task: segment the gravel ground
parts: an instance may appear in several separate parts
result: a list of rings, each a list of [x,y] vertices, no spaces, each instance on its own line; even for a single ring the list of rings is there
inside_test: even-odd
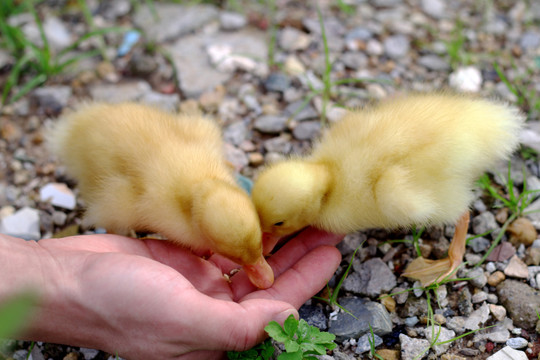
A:
[[[43,148],[44,126],[54,117],[88,99],[116,102],[128,100],[152,104],[172,110],[197,107],[218,118],[225,132],[227,158],[244,177],[253,178],[264,165],[293,154],[306,153],[321,131],[322,90],[325,67],[324,48],[316,8],[301,1],[276,0],[275,14],[257,2],[235,8],[239,1],[230,2],[228,8],[205,4],[189,6],[156,1],[157,22],[148,7],[126,0],[104,2],[88,1],[97,27],[120,25],[141,31],[142,39],[125,54],[117,54],[124,34],[106,34],[106,52],[113,61],[108,63],[95,58],[86,59],[9,106],[3,106],[0,118],[0,231],[29,239],[47,238],[55,234],[91,233],[81,225],[82,206],[75,184],[64,176],[64,171]],[[410,233],[372,230],[348,235],[339,246],[344,262],[330,283],[332,287],[350,262],[353,250],[363,242],[340,294],[339,303],[358,316],[358,321],[316,300],[310,300],[300,309],[302,317],[312,324],[336,334],[339,347],[323,359],[368,359],[368,322],[374,328],[378,353],[385,359],[412,360],[428,347],[432,330],[427,327],[427,299],[432,301],[435,321],[442,325],[439,342],[488,326],[494,326],[443,345],[433,346],[423,357],[431,359],[539,359],[540,344],[535,310],[540,308],[540,241],[535,230],[540,229],[540,213],[531,213],[514,225],[485,263],[476,267],[508,217],[508,209],[495,207],[502,204],[479,190],[471,212],[470,236],[493,232],[470,241],[459,276],[472,280],[447,283],[428,293],[421,290],[401,292],[418,285],[399,275],[416,254],[411,242],[388,241],[413,238]],[[338,121],[344,111],[341,106],[355,107],[405,91],[429,91],[448,87],[518,104],[529,116],[527,128],[522,133],[523,150],[512,158],[511,176],[517,189],[540,189],[540,165],[536,152],[540,151],[539,97],[540,87],[540,3],[533,1],[349,0],[351,14],[336,5],[337,1],[320,1],[332,66],[330,80],[364,79],[332,86],[327,115],[330,122]],[[60,10],[64,1],[47,1],[38,8],[46,16],[45,29],[54,51],[59,51],[87,31],[79,15]],[[31,359],[107,359],[110,355],[94,350],[39,343],[33,349]],[[443,257],[453,233],[453,227],[430,227],[420,236],[421,253],[434,259]],[[0,81],[5,81],[15,60],[0,48]],[[31,17],[20,16],[15,19],[29,38],[36,35],[36,26]],[[26,359],[29,343],[13,342],[12,359]],[[506,163],[492,171],[495,183],[504,184],[496,174],[506,174]],[[540,209],[539,196],[532,193],[528,210]],[[97,42],[88,39],[76,50],[82,52],[92,49]],[[53,194],[63,194],[55,203],[47,201]]]

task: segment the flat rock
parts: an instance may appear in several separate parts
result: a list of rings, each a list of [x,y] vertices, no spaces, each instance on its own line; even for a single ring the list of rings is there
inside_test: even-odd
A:
[[[383,341],[381,337],[375,334],[373,334],[373,336],[369,333],[361,336],[357,341],[357,347],[355,351],[356,354],[362,354],[371,350],[372,342],[375,348],[376,347],[377,347],[383,343]]]
[[[247,23],[247,19],[246,16],[240,13],[227,11],[224,11],[219,14],[220,25],[223,30],[237,30],[244,27]]]
[[[157,107],[170,112],[177,112],[180,104],[180,99],[178,94],[164,94],[157,92],[153,91],[149,91],[142,94],[140,101],[145,104]]]
[[[394,274],[380,258],[374,258],[362,263],[357,259],[353,262],[354,272],[347,277],[343,283],[343,290],[350,291],[359,294],[373,297],[378,296],[382,293],[387,293],[396,286],[396,278]]]
[[[437,338],[437,342],[443,342],[451,339],[455,337],[455,332],[444,327],[440,326],[433,326],[427,327],[424,331],[424,335],[429,342],[432,342],[433,336]],[[439,345],[435,345],[432,349],[436,354],[438,356],[440,356],[447,351],[452,344],[451,342]]]
[[[408,54],[410,47],[410,41],[408,37],[404,35],[392,35],[385,39],[383,44],[386,55],[394,59],[399,59],[404,57]]]
[[[263,133],[272,134],[276,134],[282,132],[286,127],[288,119],[284,116],[272,115],[264,115],[257,118],[254,122],[254,129],[259,131]]]
[[[93,99],[97,101],[101,101],[111,103],[116,103],[128,101],[138,101],[146,94],[152,91],[150,85],[144,81],[129,81],[116,84],[98,84],[94,85],[89,88],[90,93]]]
[[[234,145],[239,146],[247,137],[248,131],[247,127],[245,123],[241,121],[237,121],[229,125],[225,128],[223,132],[223,136],[225,141]]]
[[[515,248],[508,242],[503,242],[496,247],[494,249],[487,258],[488,261],[505,261],[511,258],[516,252]]]
[[[321,125],[320,121],[305,121],[298,124],[293,130],[293,136],[298,140],[311,140],[317,138],[320,133],[321,129]]]
[[[528,268],[526,264],[515,255],[510,259],[508,266],[504,269],[504,273],[506,276],[527,279],[529,275],[529,273]]]
[[[0,222],[0,233],[28,240],[39,240],[41,236],[40,229],[40,219],[38,210],[28,207],[24,207],[13,214],[5,217]]]
[[[417,360],[425,358],[429,352],[428,350],[430,345],[428,340],[422,339],[411,338],[404,334],[400,334],[399,337],[401,349],[401,360],[410,360],[417,359]]]
[[[488,306],[489,305],[485,304],[476,310],[472,312],[466,320],[464,325],[466,329],[471,330],[476,330],[480,328],[489,318],[490,311]]]
[[[535,309],[536,310],[540,308],[540,291],[534,289],[528,285],[515,280],[505,280],[497,286],[497,294],[499,297],[501,303],[506,309],[515,326],[527,329],[534,329],[538,320]]]
[[[328,321],[321,307],[313,305],[307,305],[305,304],[300,307],[299,312],[300,318],[304,319],[309,325],[314,326],[318,328],[324,332],[328,327],[327,323]]]
[[[345,312],[339,312],[335,319],[330,319],[328,331],[336,335],[336,341],[342,341],[351,338],[357,338],[370,331],[370,324],[374,333],[380,336],[384,336],[392,331],[392,322],[389,314],[383,305],[379,303],[354,297],[344,298],[339,301],[340,305],[352,313],[357,319]]]
[[[499,228],[495,216],[491,212],[487,211],[475,216],[472,220],[472,226],[474,233],[478,235],[483,234],[491,230],[497,229]]]
[[[157,19],[154,15],[149,6],[141,6],[133,18],[134,23],[141,29],[148,38],[157,42],[163,42],[173,40],[190,33],[200,28],[211,21],[217,19],[218,15],[218,11],[216,7],[202,4],[190,6],[170,3],[154,3],[153,6],[157,14]]]
[[[40,200],[43,202],[50,202],[52,205],[66,209],[73,210],[76,205],[76,198],[73,192],[68,188],[66,184],[60,183],[50,183],[40,188]]]
[[[266,43],[266,34],[262,32],[251,29],[243,29],[239,31],[213,34],[199,34],[189,35],[181,38],[172,44],[164,46],[170,53],[175,66],[178,71],[178,79],[182,92],[188,97],[197,97],[204,92],[215,88],[215,87],[224,83],[232,76],[231,72],[219,70],[211,63],[207,48],[215,48],[216,45],[227,48],[228,55],[240,55],[245,58],[254,59],[266,59],[267,55],[268,47]],[[238,63],[233,61],[233,65]]]
[[[525,352],[513,349],[511,347],[507,346],[502,349],[498,351],[493,355],[487,358],[486,360],[528,360],[528,358]]]
[[[246,154],[241,150],[230,144],[226,143],[224,145],[225,157],[227,161],[228,161],[235,167],[236,171],[239,171],[249,164],[249,160]]]

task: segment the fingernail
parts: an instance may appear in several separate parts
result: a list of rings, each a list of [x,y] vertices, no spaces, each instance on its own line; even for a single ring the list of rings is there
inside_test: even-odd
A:
[[[290,315],[293,315],[295,319],[299,319],[299,315],[297,310],[295,309],[288,309],[275,315],[273,320],[282,325],[285,321]]]

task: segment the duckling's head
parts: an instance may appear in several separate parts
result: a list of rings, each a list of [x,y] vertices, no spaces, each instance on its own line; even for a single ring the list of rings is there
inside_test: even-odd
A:
[[[263,232],[269,234],[272,239],[288,235],[316,222],[329,189],[329,172],[327,167],[321,164],[297,160],[290,160],[273,165],[260,174],[253,187],[252,198],[258,213]],[[265,243],[265,252],[270,251]]]
[[[273,282],[273,272],[263,256],[262,251],[262,237],[258,218],[254,207],[249,197],[242,189],[224,182],[211,180],[204,188],[197,202],[193,207],[194,217],[202,234],[209,241],[212,251],[226,257],[243,266],[252,283],[260,288],[269,288]]]

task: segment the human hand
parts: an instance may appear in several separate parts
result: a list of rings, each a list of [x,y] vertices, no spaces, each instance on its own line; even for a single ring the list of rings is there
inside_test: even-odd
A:
[[[222,275],[239,266],[216,254],[206,261],[186,250],[160,240],[140,240],[112,235],[96,235],[40,240],[36,250],[41,253],[41,269],[47,269],[45,276],[45,291],[38,318],[25,337],[30,339],[96,348],[130,359],[219,359],[228,350],[245,350],[264,340],[265,334],[263,328],[272,320],[282,323],[291,313],[297,315],[296,309],[325,285],[339,265],[340,257],[339,251],[333,247],[343,237],[325,233],[312,229],[307,229],[289,242],[268,260],[276,275],[276,281],[271,288],[264,290],[255,289],[243,271],[233,275],[229,284]]]

